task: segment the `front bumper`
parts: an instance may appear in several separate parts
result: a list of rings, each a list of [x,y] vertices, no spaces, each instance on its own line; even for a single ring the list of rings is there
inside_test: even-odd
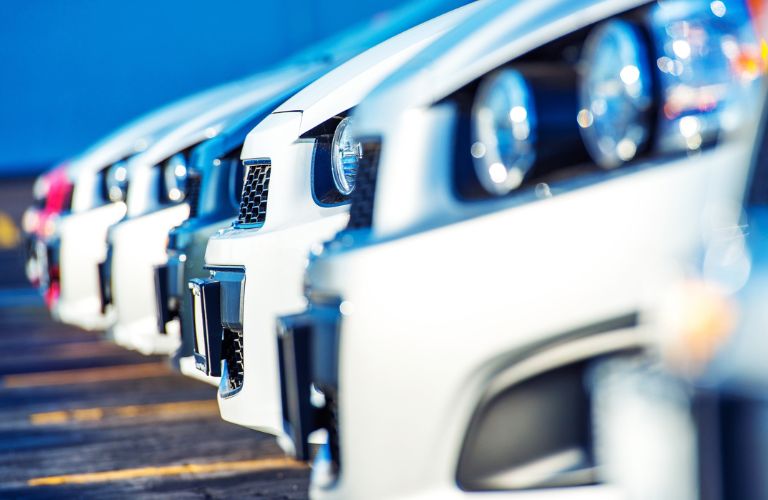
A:
[[[189,210],[187,204],[182,204],[123,221],[112,228],[110,234],[112,248],[110,297],[115,313],[116,320],[109,333],[118,345],[147,354],[172,354],[179,348],[180,340],[179,332],[162,333],[158,328],[157,300],[155,296],[155,267],[167,263],[166,240],[170,230],[185,220]]]
[[[243,348],[243,316],[241,307],[246,275],[240,269],[217,269],[212,271],[212,277],[208,279],[191,279],[188,284],[191,294],[194,331],[194,358],[196,368],[208,377],[220,377],[219,394],[224,398],[234,396],[243,386],[244,363]]]
[[[430,491],[435,499],[472,495],[457,488],[457,463],[472,416],[491,378],[525,350],[573,330],[656,309],[663,291],[676,281],[698,247],[701,235],[713,230],[701,216],[718,193],[728,194],[728,164],[746,159],[749,150],[726,146],[690,159],[680,159],[576,189],[564,195],[520,205],[408,235],[378,241],[361,236],[358,246],[328,245],[324,254],[313,261],[307,272],[310,297],[343,297],[346,312],[339,328],[338,405],[339,441],[342,472],[333,488],[315,488],[315,498],[406,498]],[[398,201],[385,199],[377,192],[377,203],[396,206]]]
[[[112,249],[112,245],[108,243],[105,260],[97,264],[99,290],[100,308],[102,314],[106,314],[107,310],[111,307],[112,301],[112,288],[111,275],[112,257],[113,253]]]
[[[242,321],[242,349],[244,369],[242,387],[236,392],[220,392],[218,399],[222,418],[233,423],[283,437],[284,431],[280,390],[277,343],[275,335],[277,317],[301,310],[307,305],[302,291],[308,253],[313,246],[329,239],[346,223],[347,214],[342,212],[307,223],[274,230],[232,230],[209,239],[206,255],[206,266],[213,269],[244,268],[245,278],[240,306]]]
[[[188,281],[194,278],[207,278],[210,272],[204,268],[204,255],[208,238],[222,227],[229,225],[230,219],[210,221],[199,219],[190,219],[169,234],[168,251],[168,263],[166,275],[165,291],[158,291],[158,322],[164,322],[165,332],[172,335],[179,330],[181,337],[181,345],[172,358],[172,363],[185,375],[215,386],[219,386],[219,379],[199,371],[195,366],[194,350],[195,336],[192,303],[192,295],[188,287]],[[156,286],[159,277],[156,271]]]
[[[292,441],[296,459],[307,461],[310,457],[310,435],[321,429],[328,431],[328,442],[331,463],[339,464],[336,422],[338,386],[338,363],[339,329],[341,319],[340,308],[341,300],[330,299],[322,303],[312,304],[306,312],[296,315],[284,316],[278,319],[278,346],[283,418],[285,431]]]
[[[57,312],[62,321],[89,330],[105,330],[115,321],[112,313],[104,314],[104,306],[110,300],[102,301],[102,279],[99,275],[99,263],[107,259],[107,234],[109,227],[118,222],[125,214],[125,205],[121,203],[113,203],[90,210],[61,217],[59,222],[61,245],[60,255],[61,267],[61,293]],[[106,292],[109,283],[105,275],[104,280]]]
[[[37,259],[40,265],[41,274],[40,284],[41,290],[47,306],[52,313],[56,314],[56,307],[60,294],[60,241],[57,239],[50,239],[46,241],[38,241],[38,255]]]
[[[160,333],[167,334],[169,323],[175,320],[179,320],[180,314],[180,304],[183,299],[184,275],[183,271],[184,261],[187,258],[183,254],[169,253],[168,260],[166,264],[155,266],[154,271],[155,292],[157,316],[157,326]]]

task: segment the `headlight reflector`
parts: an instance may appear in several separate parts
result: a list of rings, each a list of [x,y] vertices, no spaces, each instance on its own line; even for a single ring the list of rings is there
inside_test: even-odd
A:
[[[519,186],[536,160],[535,144],[536,140],[536,114],[530,89],[523,75],[516,70],[505,69],[491,75],[480,84],[472,112],[472,142],[471,151],[478,179],[485,189],[494,194],[502,195]]]
[[[752,113],[752,107],[757,100],[756,81],[764,69],[764,64],[759,55],[759,45],[744,2],[733,1],[725,3],[683,0],[669,0],[657,5],[651,12],[651,35],[658,49],[656,64],[659,72],[661,106],[658,135],[659,151],[697,150],[704,145],[716,142],[720,135],[740,127]]]
[[[585,45],[583,62],[587,70],[581,82],[580,96],[581,109],[577,118],[586,145],[595,162],[603,168],[613,168],[633,158],[648,145],[651,130],[653,93],[651,71],[647,47],[638,28],[625,21],[613,20],[604,24],[591,33]]]
[[[125,201],[127,192],[128,180],[127,162],[125,160],[114,163],[106,172],[106,178],[107,196],[110,202],[114,202]]]
[[[184,153],[177,153],[169,158],[165,163],[163,173],[166,190],[166,195],[171,202],[177,202],[182,200],[186,193],[186,184],[188,172],[186,159]]]
[[[332,173],[335,186],[341,194],[347,196],[354,190],[359,161],[362,157],[362,144],[353,136],[350,118],[346,116],[338,125],[333,136],[331,153],[332,157]]]

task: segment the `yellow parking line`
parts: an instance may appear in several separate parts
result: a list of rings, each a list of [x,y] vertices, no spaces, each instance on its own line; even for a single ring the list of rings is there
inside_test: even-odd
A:
[[[58,411],[30,414],[29,419],[33,425],[43,425],[62,424],[72,422],[98,421],[108,418],[163,417],[173,417],[177,418],[195,416],[218,415],[218,406],[216,400],[203,400],[199,401],[188,401],[153,404],[80,409]]]
[[[86,342],[73,342],[58,346],[39,355],[48,361],[78,359],[83,359],[122,354],[124,351],[115,345],[103,342],[84,341]]]
[[[168,367],[163,363],[145,363],[139,364],[68,370],[10,375],[3,377],[3,386],[9,388],[27,388],[32,387],[89,383],[157,377],[167,375],[171,373]]]
[[[208,463],[204,464],[188,464],[154,467],[148,467],[88,473],[75,474],[34,478],[27,481],[28,486],[45,486],[69,484],[79,484],[118,481],[141,478],[180,475],[195,475],[225,472],[256,472],[280,469],[298,469],[307,467],[302,463],[288,458],[280,457],[241,461]]]

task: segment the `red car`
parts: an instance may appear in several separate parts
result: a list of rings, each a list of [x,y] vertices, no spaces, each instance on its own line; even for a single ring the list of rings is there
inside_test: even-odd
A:
[[[26,268],[28,278],[32,284],[40,289],[49,308],[54,304],[59,294],[58,241],[56,225],[61,214],[69,211],[71,207],[73,186],[67,170],[68,164],[64,162],[38,177],[34,189],[34,204],[24,213],[23,228],[27,237],[27,257]]]

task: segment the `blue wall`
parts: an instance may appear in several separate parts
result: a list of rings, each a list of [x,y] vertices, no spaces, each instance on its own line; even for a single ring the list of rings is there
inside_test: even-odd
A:
[[[171,100],[222,82],[248,75],[306,47],[310,44],[409,0],[302,0],[293,2],[273,0],[0,0],[0,174],[22,171],[33,172],[76,153],[123,123]]]

